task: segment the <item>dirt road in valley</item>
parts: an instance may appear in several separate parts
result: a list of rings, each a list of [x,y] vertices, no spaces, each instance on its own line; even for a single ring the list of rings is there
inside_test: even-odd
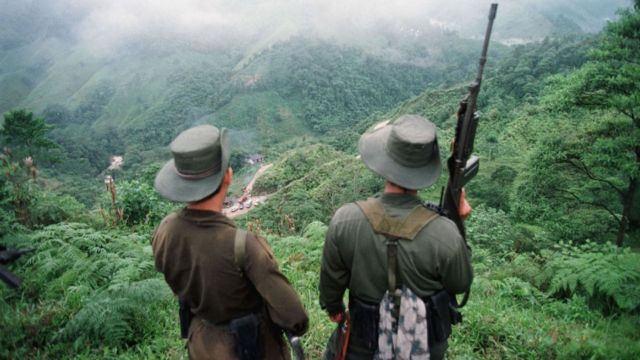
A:
[[[252,189],[255,182],[264,172],[270,168],[274,164],[267,164],[261,166],[255,174],[254,176],[246,187],[243,196],[252,201],[252,207],[248,208],[239,209],[233,212],[230,209],[234,207],[238,207],[238,203],[233,204],[231,207],[225,208],[223,210],[223,214],[230,218],[233,218],[244,214],[250,211],[256,204],[265,202],[270,195],[270,194],[258,196],[251,196]]]
[[[264,172],[270,168],[274,164],[267,164],[260,167],[252,179],[247,186],[246,189],[245,193],[251,194],[253,186],[258,177],[260,177]]]

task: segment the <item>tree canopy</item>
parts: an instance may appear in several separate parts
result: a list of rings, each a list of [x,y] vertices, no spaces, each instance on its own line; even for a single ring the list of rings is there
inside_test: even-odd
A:
[[[58,149],[58,145],[49,139],[48,135],[53,126],[45,122],[44,118],[38,117],[34,117],[33,113],[23,109],[16,109],[4,114],[4,124],[0,130],[0,134],[3,144],[11,149],[18,158],[30,156],[34,159],[40,160],[54,158],[50,150]]]

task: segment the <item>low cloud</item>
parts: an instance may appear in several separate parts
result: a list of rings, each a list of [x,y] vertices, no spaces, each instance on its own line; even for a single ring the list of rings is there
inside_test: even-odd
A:
[[[53,0],[23,0],[23,4],[31,4],[34,9],[41,8],[49,19],[56,18],[53,24],[66,23],[71,36],[87,46],[107,50],[133,44],[151,39],[186,41],[203,44],[234,43],[280,32],[286,34],[307,33],[337,39],[346,38],[361,34],[365,35],[382,24],[395,26],[445,28],[460,32],[464,35],[482,33],[491,0],[439,0],[433,1],[411,0],[241,0],[232,2],[227,0]],[[526,14],[526,9],[533,8],[550,12],[567,4],[576,9],[585,6],[604,6],[595,0],[501,0],[499,14]],[[616,5],[630,4],[630,0],[612,0]],[[0,6],[4,1],[8,4],[11,0],[0,0]],[[603,13],[603,18],[612,15]]]
[[[48,7],[66,10],[51,12],[60,16],[73,14],[73,35],[85,44],[107,48],[116,47],[151,37],[169,39],[187,39],[198,42],[215,43],[220,41],[248,39],[285,29],[290,33],[307,33],[334,38],[347,37],[355,33],[365,32],[381,23],[401,23],[405,20],[414,23],[420,19],[427,25],[447,25],[446,15],[453,9],[466,9],[468,13],[479,12],[478,17],[486,16],[490,1],[453,0],[445,1],[400,0],[391,2],[387,0],[319,0],[300,1],[290,0],[250,0],[233,2],[218,0],[136,0],[86,0],[82,1],[54,0]]]

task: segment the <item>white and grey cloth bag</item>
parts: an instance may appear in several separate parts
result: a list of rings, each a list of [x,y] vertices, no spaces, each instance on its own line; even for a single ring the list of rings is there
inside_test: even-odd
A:
[[[380,304],[379,310],[378,349],[373,358],[377,360],[430,360],[428,341],[427,308],[425,303],[415,293],[405,286],[400,289],[396,289],[397,249],[397,239],[389,239],[387,246],[388,274],[388,282],[389,288],[386,292]]]

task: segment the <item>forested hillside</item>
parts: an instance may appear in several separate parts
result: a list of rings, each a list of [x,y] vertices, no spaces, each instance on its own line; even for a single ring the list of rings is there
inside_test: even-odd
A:
[[[357,140],[372,124],[408,113],[429,117],[438,127],[440,154],[447,154],[456,123],[454,114],[476,69],[481,42],[457,27],[426,26],[421,33],[385,24],[391,29],[355,46],[350,40],[300,34],[285,29],[221,43],[184,44],[180,39],[164,39],[167,48],[150,43],[125,46],[118,59],[84,48],[66,46],[77,40],[66,22],[54,23],[38,7],[30,3],[6,7],[14,15],[0,26],[0,108],[5,111],[0,136],[0,246],[33,250],[5,267],[24,280],[17,290],[0,284],[0,359],[87,358],[188,358],[179,334],[176,299],[154,268],[149,239],[163,216],[182,205],[163,200],[153,189],[153,177],[169,155],[166,146],[179,131],[204,122],[231,128],[236,195],[259,166],[244,160],[255,153],[273,165],[254,183],[253,192],[269,198],[233,221],[267,238],[281,269],[300,294],[312,323],[302,342],[310,359],[319,359],[333,326],[317,302],[320,260],[328,220],[340,205],[379,193],[383,182],[357,159]],[[465,321],[453,330],[448,358],[480,359],[636,359],[640,357],[640,57],[640,4],[637,0],[597,33],[600,17],[630,3],[622,1],[605,5],[598,1],[528,2],[521,7],[501,6],[496,23],[497,42],[492,43],[478,106],[481,118],[474,151],[481,157],[480,173],[465,189],[474,211],[467,223],[475,273],[470,302],[463,310]],[[437,202],[445,175],[433,186],[419,193],[426,201]],[[37,21],[30,33],[14,31],[32,13]],[[112,155],[124,155],[124,167],[108,169]],[[66,15],[79,21],[87,14],[74,8]],[[441,9],[441,19],[450,19],[449,6],[462,5],[454,2]],[[517,46],[510,41],[528,34],[532,37]],[[531,19],[519,22],[516,14],[529,11]]]

